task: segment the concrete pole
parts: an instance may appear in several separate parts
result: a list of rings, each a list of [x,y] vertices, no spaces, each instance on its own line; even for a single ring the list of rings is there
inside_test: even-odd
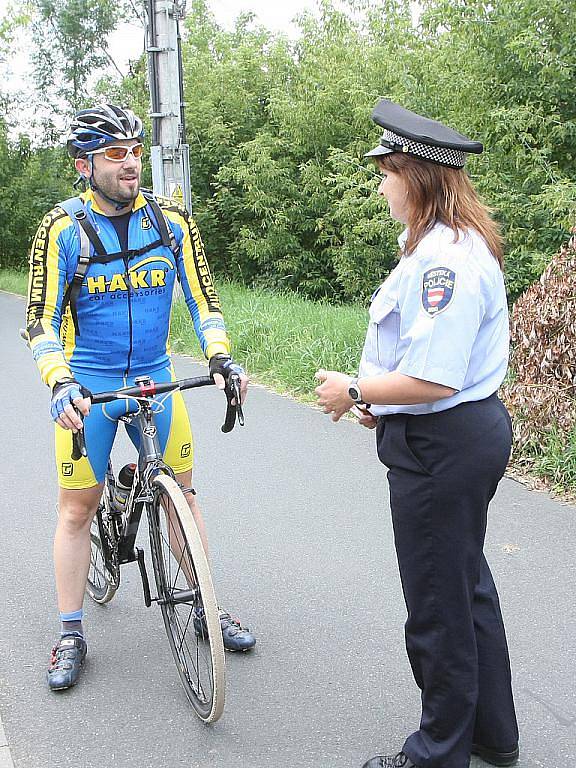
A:
[[[154,193],[181,201],[191,213],[189,147],[186,142],[185,129],[179,23],[184,18],[186,0],[147,0],[147,23],[146,46],[148,57],[149,86],[151,95],[152,139],[151,157]]]

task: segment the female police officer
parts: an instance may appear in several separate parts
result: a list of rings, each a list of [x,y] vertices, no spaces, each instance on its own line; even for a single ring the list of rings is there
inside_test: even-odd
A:
[[[376,426],[378,457],[387,466],[395,543],[408,616],[405,627],[406,645],[415,680],[423,693],[420,728],[407,738],[399,754],[371,758],[363,768],[467,768],[472,753],[495,765],[512,765],[518,759],[518,733],[512,694],[508,650],[495,586],[483,553],[487,508],[507,465],[511,444],[511,419],[496,394],[506,372],[508,352],[508,315],[502,271],[502,244],[498,231],[463,170],[467,152],[481,153],[483,146],[438,123],[382,99],[371,116],[385,130],[379,146],[370,152],[383,173],[378,192],[388,200],[391,216],[407,226],[399,240],[402,257],[398,265],[373,296],[368,330],[357,380],[334,371],[317,371],[319,402],[335,421],[353,407],[364,426]]]

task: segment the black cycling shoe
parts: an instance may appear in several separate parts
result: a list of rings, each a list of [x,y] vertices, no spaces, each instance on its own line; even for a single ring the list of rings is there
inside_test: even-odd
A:
[[[418,768],[403,751],[401,751],[395,755],[385,756],[375,756],[364,764],[362,768]]]
[[[87,644],[83,637],[76,635],[64,635],[53,648],[49,668],[47,674],[47,679],[50,690],[63,690],[75,685],[79,679],[81,668],[87,653]]]
[[[476,755],[486,762],[496,766],[509,766],[513,765],[518,761],[519,755],[519,748],[517,745],[514,749],[502,750],[485,747],[474,743],[471,751],[473,755]]]
[[[219,615],[224,647],[226,650],[244,652],[252,649],[256,645],[256,640],[253,634],[246,628],[242,627],[240,621],[235,619],[228,613],[220,610]],[[200,637],[207,637],[207,629],[204,612],[202,606],[199,606],[194,609],[193,621],[196,634]]]

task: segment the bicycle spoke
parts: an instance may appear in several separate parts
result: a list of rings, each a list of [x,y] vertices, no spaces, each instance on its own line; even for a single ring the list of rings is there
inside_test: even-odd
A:
[[[153,507],[150,511],[152,552],[160,604],[171,649],[186,693],[201,719],[210,722],[217,720],[222,712],[224,700],[224,655],[218,617],[217,608],[203,547],[187,501],[172,478],[163,477],[157,484]],[[203,610],[201,630],[196,619],[196,610],[201,605]],[[198,564],[204,570],[198,571]]]
[[[200,677],[200,645],[196,642],[195,647],[196,665],[194,665],[194,670],[196,674],[196,687],[198,692],[203,700],[207,702],[208,698],[204,691],[204,687],[201,682]],[[182,630],[180,620],[176,611],[173,616],[178,626],[179,632],[182,639],[178,650],[181,651],[185,644],[189,656],[193,653],[189,647],[186,637],[187,629]],[[205,655],[206,654],[202,654],[203,664],[206,668],[208,674],[210,685],[210,690],[213,690],[212,667]],[[192,610],[187,623],[188,624],[192,615]],[[188,665],[184,662],[188,672],[189,672]],[[181,657],[185,660],[184,653]]]
[[[113,534],[110,529],[111,522],[107,514],[106,498],[109,490],[105,489],[101,503],[91,524],[90,535],[90,561],[86,587],[87,592],[94,601],[102,604],[108,602],[114,595],[119,585],[119,573]]]

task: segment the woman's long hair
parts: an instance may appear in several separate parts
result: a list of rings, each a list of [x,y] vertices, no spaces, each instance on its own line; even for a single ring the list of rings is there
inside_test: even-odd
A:
[[[451,168],[415,158],[401,153],[391,153],[378,157],[378,164],[383,171],[390,171],[400,174],[406,183],[408,192],[408,236],[405,246],[405,254],[410,255],[436,222],[440,222],[454,231],[456,241],[461,233],[465,233],[469,229],[475,230],[484,240],[489,250],[503,269],[503,241],[498,224],[490,217],[490,209],[481,202],[473,186],[464,170]]]

